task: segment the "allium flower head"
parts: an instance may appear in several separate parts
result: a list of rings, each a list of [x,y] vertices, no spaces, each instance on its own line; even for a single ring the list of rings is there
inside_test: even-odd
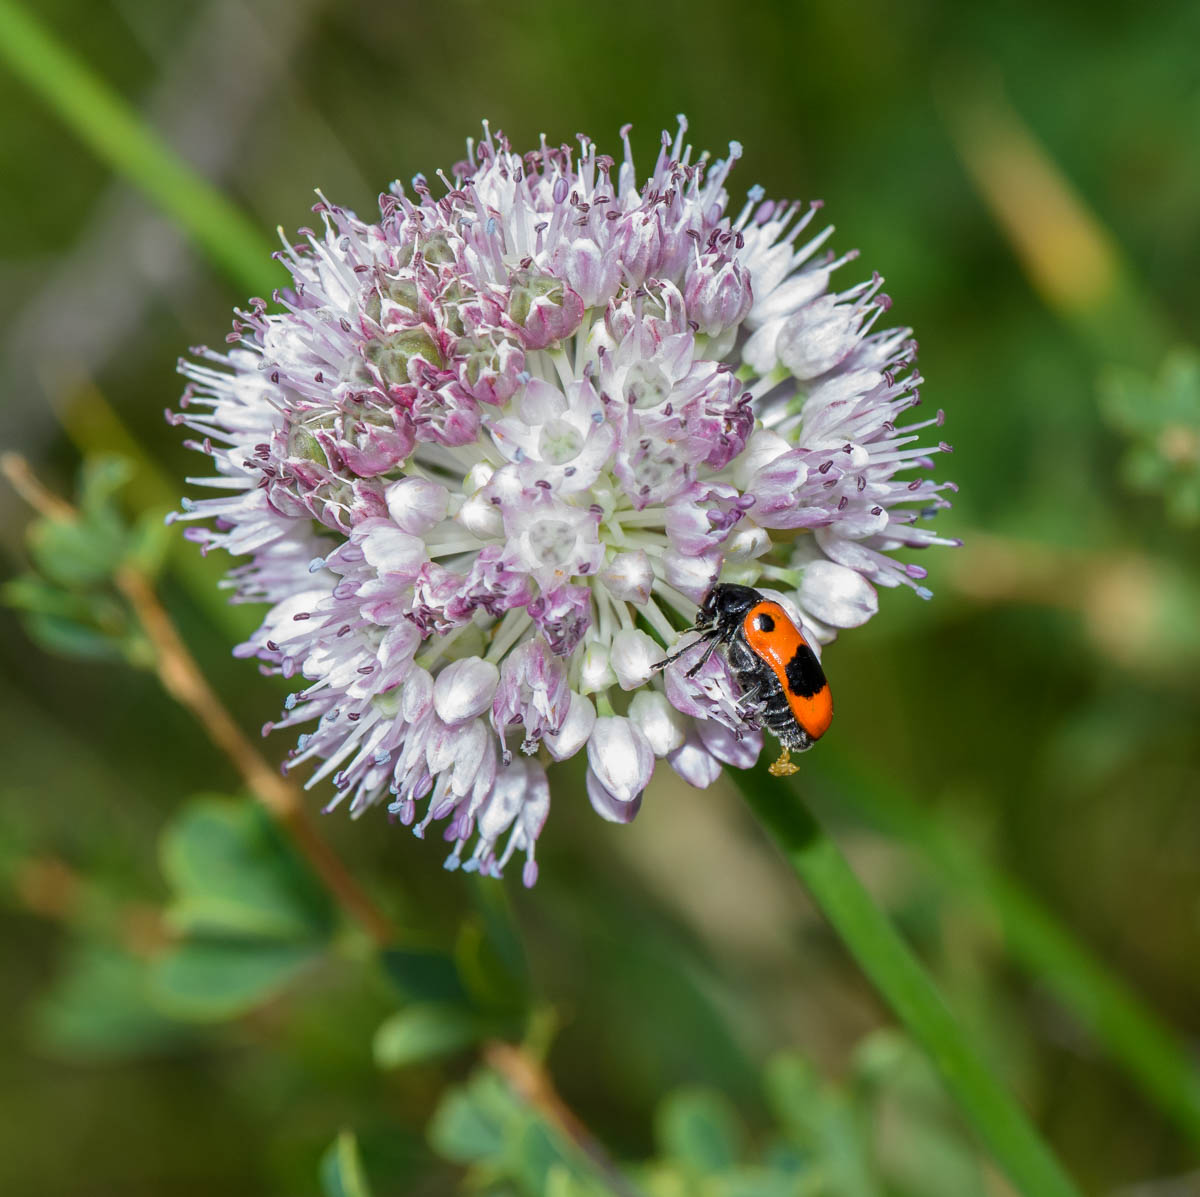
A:
[[[382,196],[375,223],[321,200],[321,226],[281,254],[295,285],[238,313],[226,353],[202,349],[180,367],[191,381],[172,420],[195,431],[217,474],[190,481],[217,489],[217,497],[183,504],[192,539],[248,559],[229,574],[237,599],[271,604],[260,630],[236,651],[297,682],[277,727],[305,726],[287,767],[311,761],[354,815],[379,802],[420,837],[436,823],[452,846],[446,865],[495,874],[520,853],[527,885],[536,880],[535,843],[550,806],[544,762],[587,752],[587,796],[605,819],[630,821],[659,759],[697,787],[757,759],[762,735],[737,710],[738,689],[719,653],[689,679],[686,662],[651,673],[717,579],[756,586],[783,604],[815,644],[876,613],[876,586],[918,585],[925,572],[891,554],[945,541],[920,525],[954,487],[927,479],[942,416],[900,426],[919,397],[910,330],[875,328],[889,304],[878,276],[836,292],[831,279],[855,255],[833,256],[815,205],[766,201],[757,187],[739,209],[729,209],[726,179],[741,150],[693,161],[682,120],[639,185],[627,137],[618,162],[587,141],[518,154],[490,131],[437,187],[421,177]]]

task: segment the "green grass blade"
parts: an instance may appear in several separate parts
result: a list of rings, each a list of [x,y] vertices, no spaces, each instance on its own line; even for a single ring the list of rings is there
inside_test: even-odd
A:
[[[284,279],[281,271],[269,257],[273,248],[231,201],[194,171],[148,127],[143,118],[24,8],[10,0],[0,0],[0,59],[61,117],[76,135],[116,171],[140,189],[195,241],[208,257],[241,287],[266,296]]]
[[[789,861],[860,966],[912,1036],[929,1053],[949,1091],[996,1160],[1025,1197],[1079,1197],[1076,1188],[1013,1099],[990,1074],[925,971],[859,881],[833,840],[827,835],[790,786],[770,777],[763,767],[731,773],[754,813],[787,855]]]
[[[830,778],[830,797],[872,826],[918,849],[956,891],[971,896],[999,920],[1011,955],[1084,1024],[1145,1094],[1195,1145],[1200,1146],[1200,1071],[1193,1052],[1118,978],[1113,975],[1019,884],[998,871],[961,837],[953,835],[894,786],[852,764],[824,759],[816,768],[814,781]]]

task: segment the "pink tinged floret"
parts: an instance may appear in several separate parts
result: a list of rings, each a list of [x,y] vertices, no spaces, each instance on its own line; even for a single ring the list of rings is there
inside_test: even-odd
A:
[[[767,528],[786,528],[804,526],[801,521],[805,518],[805,509],[799,500],[809,476],[808,454],[805,450],[797,449],[787,451],[773,458],[752,476],[747,489],[756,499],[754,517],[756,522]],[[820,516],[827,514],[822,510]]]
[[[356,526],[351,542],[360,545],[364,560],[381,576],[388,575],[409,581],[414,580],[427,559],[425,542],[419,537],[403,532],[388,519],[369,519]]]
[[[552,258],[552,265],[555,271],[579,298],[586,309],[603,306],[613,298],[622,282],[623,261],[619,255],[604,252],[593,238],[581,237],[575,240],[563,242]]]
[[[654,753],[644,733],[628,718],[617,716],[601,716],[597,719],[587,746],[589,764],[598,781],[618,802],[629,803],[640,795],[648,783],[654,767]]]
[[[750,275],[738,262],[727,259],[722,253],[711,253],[698,258],[688,273],[683,292],[688,315],[697,324],[699,333],[714,337],[741,324],[754,304]]]
[[[552,652],[564,657],[570,656],[580,644],[591,626],[591,589],[584,585],[562,584],[545,590],[528,604],[528,611]]]
[[[417,477],[405,477],[390,485],[385,492],[385,499],[389,516],[401,530],[415,536],[423,536],[448,516],[449,492],[445,486],[431,480]]]
[[[688,554],[672,547],[663,554],[664,573],[667,582],[677,591],[699,605],[718,579],[723,562],[723,555],[717,550],[699,554]]]
[[[582,321],[585,305],[581,296],[553,274],[522,270],[511,277],[508,307],[501,321],[502,327],[516,334],[526,349],[542,349],[575,333]]]
[[[519,646],[504,661],[492,705],[492,724],[504,746],[502,751],[506,761],[512,757],[505,743],[509,728],[518,727],[522,733],[522,749],[526,754],[535,752],[543,736],[560,734],[568,717],[571,696],[565,665],[541,639],[531,639]]]
[[[869,582],[857,571],[831,562],[819,560],[805,566],[798,596],[800,605],[822,623],[835,627],[856,627],[865,623],[878,611],[878,595]]]
[[[615,353],[618,364],[627,359],[651,361],[661,353],[665,338],[686,334],[689,330],[687,309],[681,291],[668,280],[652,279],[626,293],[621,300],[611,302],[605,311],[604,323],[608,336],[608,348]]]
[[[701,742],[707,751],[724,764],[743,769],[751,767],[757,759],[762,748],[762,732],[752,727],[730,728],[727,724],[715,719],[702,719],[697,721],[696,728]]]
[[[411,605],[406,614],[425,634],[442,633],[469,623],[478,611],[497,617],[513,608],[528,606],[536,590],[528,575],[505,564],[503,548],[489,544],[478,552],[465,574],[431,562],[423,566],[414,582]]]
[[[513,396],[521,385],[520,377],[525,369],[525,354],[520,345],[497,330],[490,330],[477,336],[461,338],[456,344],[454,363],[459,384],[464,392],[480,402],[500,407]]]
[[[673,548],[686,556],[701,555],[720,546],[746,512],[756,505],[757,499],[754,494],[741,494],[731,483],[693,483],[671,501],[666,507],[665,528]]]
[[[594,704],[585,696],[572,691],[569,696],[569,704],[567,714],[558,733],[545,733],[543,740],[551,756],[556,760],[565,760],[575,755],[587,743],[597,718]]]
[[[460,447],[477,441],[481,425],[481,414],[478,404],[457,380],[450,380],[437,387],[422,386],[414,388],[411,399],[412,417],[417,439],[450,447]]]
[[[660,213],[656,210],[635,212],[623,219],[613,245],[614,256],[621,262],[625,278],[629,285],[636,287],[659,272],[663,257],[664,235]]]
[[[567,394],[543,381],[532,379],[525,386],[516,417],[494,421],[488,426],[491,437],[502,454],[517,467],[517,472],[526,486],[550,486],[555,492],[568,495],[588,490],[599,478],[610,458],[615,440],[614,428],[606,421],[600,399],[588,379],[571,384]]]
[[[653,667],[662,657],[662,649],[649,635],[639,629],[627,628],[620,631],[614,636],[610,656],[610,665],[616,677],[617,683],[623,690],[634,690],[648,682],[654,672]]]
[[[407,675],[401,697],[400,714],[406,723],[417,724],[433,710],[434,680],[428,671],[420,667],[414,667]]]
[[[479,658],[464,658],[448,664],[436,678],[434,690],[434,706],[439,718],[448,724],[456,724],[475,717],[489,709],[499,681],[499,671],[493,663]]]
[[[514,852],[524,852],[527,858],[523,870],[523,883],[531,887],[537,880],[537,866],[534,857],[535,844],[549,812],[549,785],[542,767],[534,761],[515,760],[499,770],[490,796],[478,814],[476,827],[478,838],[472,856],[461,863],[465,871],[479,870],[486,875],[498,876]],[[446,864],[448,868],[457,867],[462,839]],[[497,843],[509,831],[508,840],[503,850],[497,855]]]
[[[678,661],[674,662],[664,670],[666,697],[679,712],[695,719],[715,719],[736,730],[742,727],[744,721],[737,705],[739,689],[722,657],[714,652],[692,677],[688,673],[703,655],[703,646],[697,641],[698,647]]]
[[[586,792],[594,810],[605,820],[616,823],[630,823],[640,810],[642,802],[642,793],[638,793],[631,800],[623,801],[609,791],[589,766],[586,774],[585,783]]]
[[[869,325],[882,309],[882,304],[871,302],[882,280],[878,279],[872,284],[865,284],[845,296],[823,295],[804,305],[782,324],[776,344],[776,352],[781,362],[798,380],[817,379],[842,363],[860,346],[865,325]]]
[[[629,708],[629,717],[642,731],[656,757],[665,757],[682,746],[686,738],[689,724],[682,714],[673,707],[664,694],[656,690],[642,689],[634,695]]]
[[[649,600],[654,578],[653,567],[649,556],[643,549],[614,553],[607,567],[598,576],[611,595],[620,600],[643,605]]]
[[[508,541],[503,560],[510,566],[524,570],[544,588],[554,588],[579,575],[596,575],[604,558],[604,548],[598,537],[600,512],[565,502],[555,497],[550,488],[523,487],[504,504],[504,526]],[[497,472],[488,489],[500,494],[498,483],[510,466]]]
[[[719,777],[723,770],[721,762],[705,748],[696,730],[690,730],[683,745],[668,754],[667,761],[673,770],[688,784],[701,789],[711,786]]]

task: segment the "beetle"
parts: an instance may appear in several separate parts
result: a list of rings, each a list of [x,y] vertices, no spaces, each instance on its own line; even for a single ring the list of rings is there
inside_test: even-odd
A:
[[[703,655],[686,673],[691,678],[720,646],[742,692],[737,707],[747,719],[767,728],[781,741],[782,754],[769,768],[773,776],[787,776],[798,770],[790,758],[791,751],[805,751],[829,729],[833,711],[831,692],[820,662],[797,626],[782,606],[751,587],[719,582],[703,598],[694,628],[702,635],[655,665],[660,670],[706,641],[708,645]]]

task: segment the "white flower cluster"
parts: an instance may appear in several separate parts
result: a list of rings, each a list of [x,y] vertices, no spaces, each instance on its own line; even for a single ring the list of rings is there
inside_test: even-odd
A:
[[[876,586],[917,585],[925,572],[891,553],[944,541],[918,522],[946,505],[945,484],[917,474],[945,444],[918,444],[937,418],[901,427],[897,421],[919,401],[909,330],[874,330],[889,305],[878,277],[837,294],[830,278],[847,261],[824,250],[831,229],[811,232],[818,206],[765,202],[756,188],[737,214],[729,214],[725,181],[741,147],[722,161],[693,160],[683,120],[639,185],[626,135],[623,160],[602,156],[591,142],[518,154],[490,132],[435,192],[422,177],[383,196],[377,223],[320,202],[321,227],[282,254],[295,285],[238,313],[226,353],[201,350],[181,367],[191,381],[172,420],[193,430],[217,473],[189,481],[217,489],[217,497],[182,503],[193,540],[249,558],[229,575],[239,599],[271,604],[260,630],[238,650],[299,683],[276,727],[316,724],[300,737],[288,767],[312,760],[355,814],[380,801],[419,835],[438,822],[453,846],[446,864],[498,874],[515,852],[525,856],[524,881],[536,880],[535,842],[550,807],[543,760],[588,753],[587,795],[605,819],[631,820],[659,758],[696,786],[757,759],[762,737],[737,713],[737,688],[718,654],[693,678],[677,667],[651,672],[717,579],[760,587],[783,604],[817,644],[876,612]]]

